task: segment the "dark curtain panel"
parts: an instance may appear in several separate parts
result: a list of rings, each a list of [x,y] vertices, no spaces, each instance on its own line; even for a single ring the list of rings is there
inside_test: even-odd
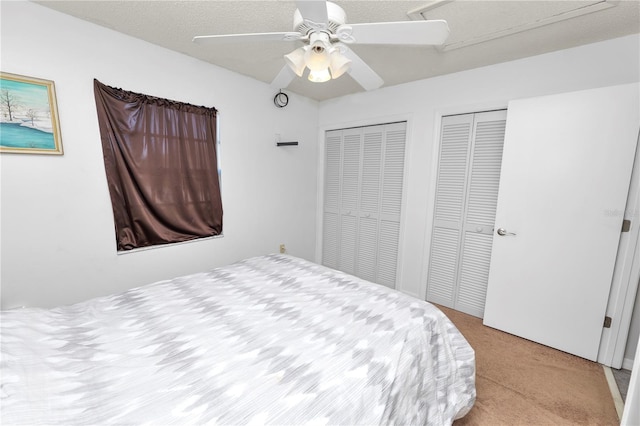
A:
[[[107,86],[94,79],[94,90],[106,172],[115,221],[117,245],[119,251],[142,247],[185,241],[208,236],[220,235],[222,231],[222,208],[217,167],[216,144],[216,110],[135,93]]]

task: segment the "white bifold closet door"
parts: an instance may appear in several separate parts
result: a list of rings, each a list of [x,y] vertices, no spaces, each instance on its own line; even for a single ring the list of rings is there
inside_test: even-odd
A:
[[[506,110],[443,117],[442,121],[433,227],[427,277],[427,300],[479,317],[483,317],[490,262],[503,146],[506,122]]]
[[[329,131],[325,135],[325,167],[323,229],[323,264],[330,267],[394,288],[396,281],[404,168],[406,132],[406,122]]]

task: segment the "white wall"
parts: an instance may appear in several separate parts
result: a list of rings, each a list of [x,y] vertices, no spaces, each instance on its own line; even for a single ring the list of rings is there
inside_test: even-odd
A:
[[[290,94],[289,107],[278,109],[272,102],[275,92],[263,83],[28,2],[1,2],[1,71],[53,80],[55,84],[64,151],[64,156],[5,154],[0,155],[1,197],[1,290],[3,308],[25,305],[47,307],[74,302],[166,278],[208,269],[254,255],[276,252],[280,243],[285,243],[290,254],[313,260],[315,244],[317,141],[318,103]],[[220,112],[224,237],[121,255],[116,254],[113,220],[103,163],[93,92],[93,77],[106,84],[128,90],[190,103],[216,107]],[[299,140],[299,147],[275,147],[275,133],[280,133],[283,140]]]
[[[319,138],[323,137],[324,130],[384,122],[408,116],[408,141],[406,193],[401,249],[399,290],[421,298],[426,295],[426,277],[424,267],[428,258],[431,233],[434,194],[435,131],[439,124],[438,117],[443,114],[471,112],[497,108],[505,108],[509,100],[635,82],[640,81],[640,36],[635,35],[496,65],[387,88],[373,92],[351,95],[320,103]],[[630,336],[628,349],[634,352],[638,336]],[[640,315],[633,315],[639,321]]]

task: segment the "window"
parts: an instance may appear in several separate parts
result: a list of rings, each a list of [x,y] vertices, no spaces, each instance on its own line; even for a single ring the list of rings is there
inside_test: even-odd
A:
[[[185,241],[222,234],[222,206],[220,193],[216,145],[217,109],[192,105],[131,92],[107,86],[94,79],[94,90],[107,178],[114,217],[116,238],[118,251]]]

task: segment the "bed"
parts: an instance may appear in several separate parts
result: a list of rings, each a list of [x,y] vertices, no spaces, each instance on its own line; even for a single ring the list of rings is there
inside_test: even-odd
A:
[[[49,310],[30,308],[1,312],[0,413],[1,424],[118,424],[163,425],[175,424],[378,425],[446,425],[467,414],[475,400],[475,362],[473,350],[452,323],[437,307],[398,292],[292,256],[276,254],[252,258],[210,271],[153,283],[121,293]]]

